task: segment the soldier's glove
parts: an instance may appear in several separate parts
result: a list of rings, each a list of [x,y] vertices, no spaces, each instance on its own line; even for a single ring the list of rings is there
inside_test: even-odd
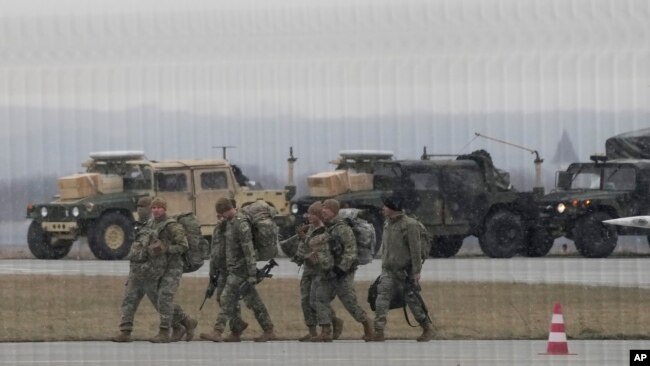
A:
[[[158,239],[154,239],[151,243],[147,248],[147,251],[151,257],[156,257],[163,254],[167,252],[167,246],[162,241]]]
[[[258,280],[256,276],[250,276],[252,277],[248,277],[247,281],[251,286],[255,286],[258,282]]]
[[[308,229],[308,225],[302,225],[296,228],[296,234],[302,239],[303,239],[307,236],[306,235]]]
[[[338,266],[334,266],[332,269],[332,270],[335,274],[337,278],[341,278],[347,275],[347,272],[342,269]]]

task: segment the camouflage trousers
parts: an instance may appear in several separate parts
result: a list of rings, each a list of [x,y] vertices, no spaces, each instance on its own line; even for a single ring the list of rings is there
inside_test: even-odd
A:
[[[375,312],[374,329],[383,330],[386,324],[391,299],[396,296],[403,296],[406,303],[409,307],[416,320],[420,325],[424,325],[430,322],[427,317],[425,312],[417,298],[412,293],[409,295],[404,294],[405,275],[393,273],[387,271],[383,271],[378,285],[378,293],[375,305]]]
[[[173,323],[174,308],[179,305],[174,305],[173,301],[175,294],[178,289],[183,272],[183,267],[182,262],[178,261],[179,265],[170,265],[160,278],[158,290],[159,297],[158,302],[158,310],[160,314],[160,329],[168,329],[172,327]]]
[[[218,315],[213,329],[223,332],[225,330],[226,324],[236,319],[239,300],[240,295],[239,290],[240,285],[248,279],[229,273],[227,277],[225,286],[221,295],[221,310]],[[271,330],[273,326],[270,316],[256,289],[253,285],[250,291],[244,295],[243,299],[248,308],[252,310],[256,319],[264,331]],[[231,323],[231,330],[233,326]]]
[[[241,333],[243,324],[244,323],[241,317],[241,307],[238,301],[237,303],[233,315],[229,322],[229,326],[232,333]],[[218,281],[215,298],[220,306],[223,302],[222,295],[226,284],[227,276],[225,271],[222,271]]]
[[[124,296],[121,307],[121,312],[120,331],[132,331],[135,314],[140,303],[144,296],[147,296],[156,310],[159,311],[159,279],[153,277],[131,272],[127,281]],[[173,305],[173,325],[177,325],[186,318],[186,315],[181,307],[177,305]]]
[[[331,306],[331,292],[327,286],[323,287],[320,283],[321,277],[315,274],[303,274],[300,284],[301,303],[305,324],[309,327],[313,327],[320,325],[328,324],[327,319],[331,319],[336,316]],[[326,291],[321,293],[322,290]]]
[[[315,291],[314,301],[312,305],[318,313],[318,323],[321,325],[330,324],[334,315],[331,309],[331,303],[337,296],[345,308],[357,322],[362,322],[366,320],[367,316],[366,312],[362,309],[358,303],[356,293],[354,286],[354,278],[357,270],[352,270],[346,275],[340,278],[333,277],[326,275],[320,276]]]

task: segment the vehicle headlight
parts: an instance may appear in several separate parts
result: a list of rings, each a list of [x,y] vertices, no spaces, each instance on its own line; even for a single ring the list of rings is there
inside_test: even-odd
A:
[[[46,217],[48,215],[48,211],[46,207],[42,207],[40,211],[42,217]]]
[[[561,214],[566,210],[566,205],[563,203],[559,203],[556,208],[557,212]]]
[[[73,217],[78,217],[80,213],[79,208],[77,207],[75,207],[71,210]]]
[[[292,214],[297,214],[299,210],[298,204],[295,204],[295,203],[291,205],[291,210]]]
[[[89,212],[91,212],[93,210],[94,206],[94,204],[90,202],[89,202],[85,204],[85,209]]]

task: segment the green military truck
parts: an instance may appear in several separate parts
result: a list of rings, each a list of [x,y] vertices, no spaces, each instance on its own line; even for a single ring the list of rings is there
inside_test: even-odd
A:
[[[167,200],[169,215],[191,211],[197,216],[204,236],[210,237],[217,220],[213,206],[219,197],[235,198],[240,206],[262,199],[278,210],[277,222],[284,226],[291,225],[292,217],[289,212],[289,202],[296,188],[288,185],[284,190],[253,190],[237,182],[245,181],[237,167],[224,160],[171,160],[161,161],[147,160],[142,151],[110,151],[90,154],[91,159],[84,163],[87,173],[59,178],[59,196],[52,202],[27,205],[27,218],[32,220],[28,230],[27,238],[29,249],[37,259],[59,259],[68,254],[74,241],[81,237],[87,237],[90,249],[97,258],[105,260],[121,259],[127,255],[134,238],[134,224],[137,220],[136,205],[139,198],[145,196],[159,196]]]
[[[435,157],[425,154],[418,160],[393,160],[390,152],[340,152],[340,158],[334,161],[338,169],[345,169],[372,174],[372,190],[348,192],[334,196],[345,207],[364,209],[364,218],[374,224],[379,240],[383,224],[382,209],[382,197],[394,191],[399,193],[406,198],[406,212],[418,217],[433,235],[432,255],[438,257],[453,257],[460,249],[465,237],[473,235],[479,238],[480,246],[486,255],[497,258],[508,258],[520,253],[534,256],[545,255],[550,248],[529,248],[527,244],[531,236],[538,235],[539,229],[536,225],[537,212],[532,193],[518,192],[510,186],[508,174],[494,167],[490,156],[484,151],[477,151],[471,154],[458,156]],[[311,202],[329,197],[303,196],[292,200],[292,213],[302,218]]]
[[[590,162],[573,163],[564,171],[556,172],[556,189],[545,196],[539,202],[540,220],[548,233],[538,236],[554,238],[563,236],[574,241],[578,251],[583,257],[596,258],[608,257],[616,248],[619,235],[647,235],[647,231],[638,228],[607,225],[601,221],[616,218],[650,214],[650,128],[614,136],[606,141],[606,155],[593,155]]]

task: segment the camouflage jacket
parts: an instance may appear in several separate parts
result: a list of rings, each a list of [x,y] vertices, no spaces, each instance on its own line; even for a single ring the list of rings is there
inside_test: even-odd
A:
[[[422,266],[421,255],[421,250],[420,229],[417,221],[401,213],[394,219],[389,219],[385,220],[382,242],[382,269],[391,272],[400,274],[404,271],[407,271],[409,275],[419,274]]]
[[[329,237],[325,227],[315,227],[311,224],[308,229],[304,240],[299,242],[296,254],[291,260],[300,265],[304,265],[303,272],[303,276],[316,275],[331,270],[334,260],[330,250],[328,241]]]
[[[355,237],[351,227],[341,218],[337,216],[331,222],[327,224],[327,231],[330,236],[329,243],[334,259],[334,264],[346,272],[356,269],[358,263],[357,258],[357,246]]]
[[[224,235],[226,256],[226,265],[228,273],[237,275],[244,278],[256,276],[257,271],[256,266],[256,256],[252,238],[251,226],[248,220],[244,213],[237,213],[235,217],[227,221]]]
[[[227,270],[226,259],[225,232],[227,224],[224,220],[217,223],[217,224],[213,232],[211,245],[210,268],[210,275],[218,271],[225,275]]]

